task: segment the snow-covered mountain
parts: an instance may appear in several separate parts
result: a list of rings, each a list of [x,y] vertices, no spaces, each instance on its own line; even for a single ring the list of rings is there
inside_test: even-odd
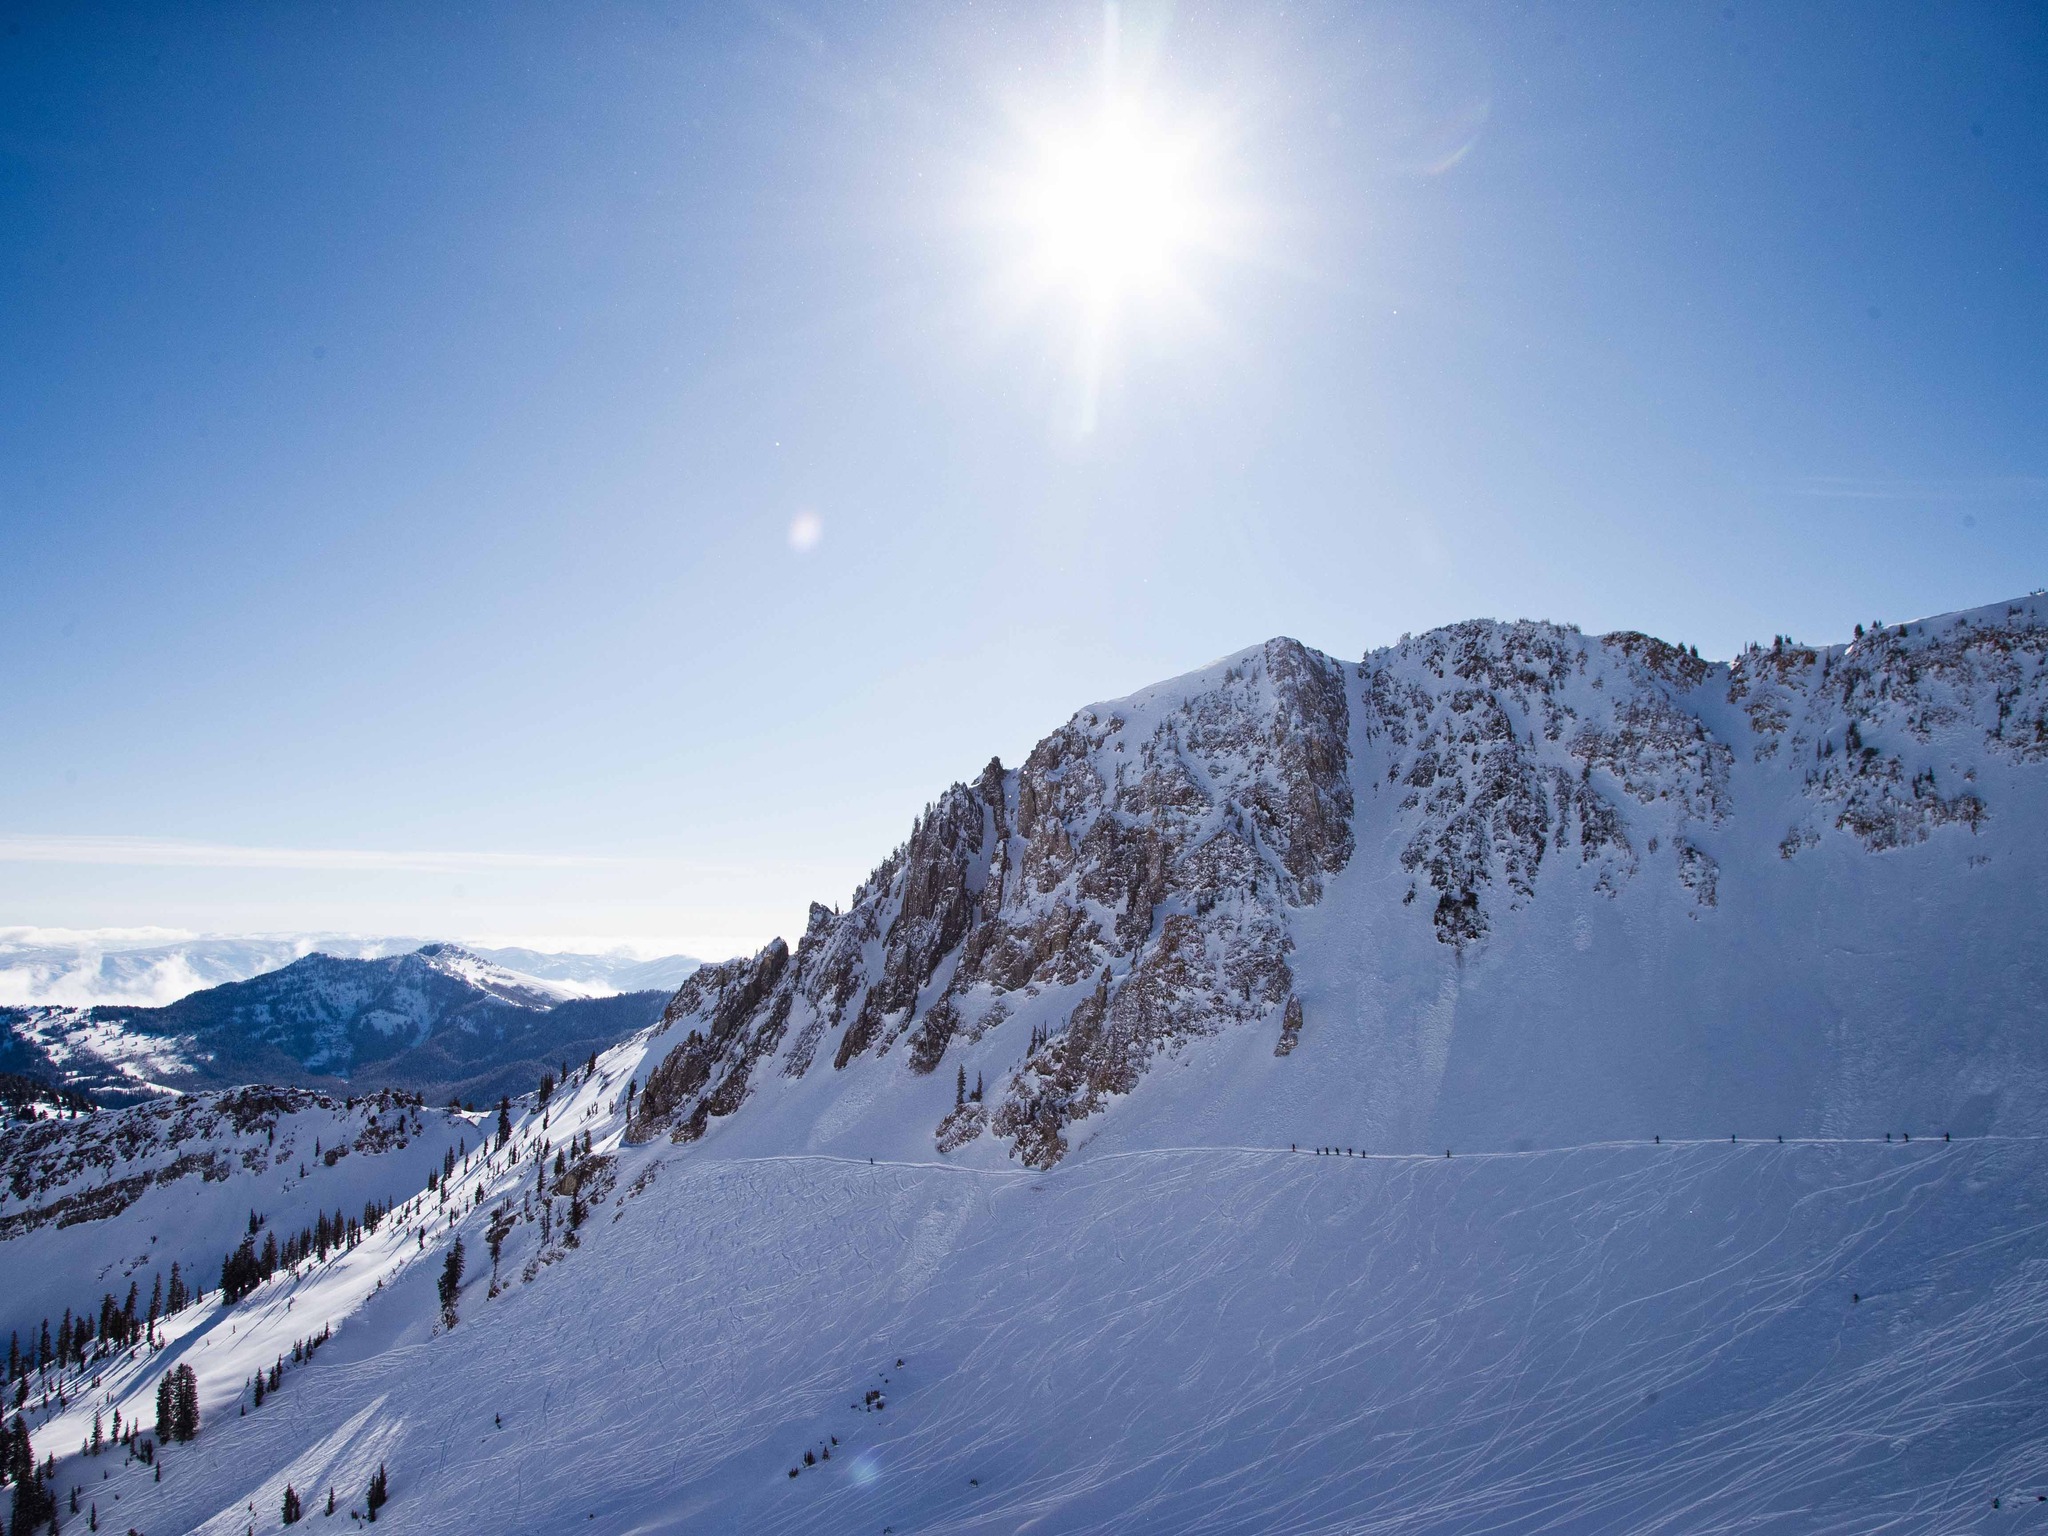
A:
[[[355,1511],[382,1466],[400,1529],[423,1531],[1829,1532],[2021,1530],[2048,1466],[2048,1128],[2041,1124],[2048,988],[2036,935],[2048,871],[2048,602],[2038,597],[1811,647],[1780,641],[1719,665],[1669,643],[1539,624],[1460,624],[1348,664],[1281,640],[1073,718],[1013,770],[997,764],[940,798],[841,911],[817,906],[800,941],[693,974],[654,1027],[608,1050],[552,1095],[454,1132],[466,1152],[357,1243],[276,1274],[235,1305],[188,1308],[150,1345],[24,1379],[35,1450],[117,1530],[272,1531],[288,1483],[312,1510]],[[195,1368],[202,1432],[147,1462],[78,1452],[97,1414],[148,1419],[158,1382],[177,1364]],[[0,1242],[0,1288],[46,1253],[43,1229]],[[108,1250],[140,1251],[127,1213],[112,1214]],[[273,1363],[281,1384],[259,1405],[250,1375]],[[57,1145],[102,1117],[35,1127]],[[468,1265],[441,1293],[457,1237]]]
[[[1083,710],[1011,770],[997,763],[940,797],[841,911],[815,905],[800,941],[693,974],[664,1015],[672,1044],[648,1081],[635,1134],[716,1135],[749,1152],[782,1144],[798,1124],[807,1148],[1051,1165],[1085,1142],[1120,1148],[1194,1140],[1337,1141],[1383,1149],[1534,1147],[1649,1134],[1850,1134],[1873,1128],[2048,1130],[2048,957],[2037,937],[2048,896],[2048,601],[2038,596],[1814,646],[1778,639],[1722,665],[1637,633],[1592,637],[1540,622],[1457,624],[1346,664],[1280,639],[1143,693]],[[959,1071],[986,1095],[955,1107]]]
[[[16,928],[0,930],[0,1006],[164,1006],[202,988],[253,978],[316,952],[343,958],[382,958],[418,950],[428,939],[331,933],[302,933],[246,936],[184,935],[159,930],[79,931]],[[682,954],[647,958],[620,948],[601,953],[543,951],[525,947],[497,948],[469,943],[467,950],[505,969],[569,985],[577,995],[597,996],[658,988],[673,990],[698,962]]]
[[[112,1103],[156,1092],[259,1082],[318,1086],[399,1087],[417,1092],[489,1099],[531,1086],[547,1066],[585,1056],[644,1026],[660,1008],[660,992],[581,997],[574,986],[515,973],[457,945],[431,944],[409,953],[381,958],[343,958],[315,952],[262,976],[193,993],[163,1008],[1,1009],[13,1056],[1,1065],[51,1078]]]

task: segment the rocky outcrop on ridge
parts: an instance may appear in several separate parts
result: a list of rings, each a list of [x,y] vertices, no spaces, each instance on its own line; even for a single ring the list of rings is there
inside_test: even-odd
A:
[[[1591,638],[1568,626],[1537,622],[1452,624],[1345,665],[1288,639],[1274,640],[1205,671],[1075,715],[1012,770],[997,762],[940,796],[841,910],[815,905],[794,951],[779,939],[755,956],[703,968],[673,996],[658,1030],[675,1035],[641,1092],[631,1134],[697,1140],[774,1077],[863,1070],[933,1073],[954,1047],[1008,1024],[1026,1032],[1021,1062],[979,1102],[960,1105],[935,1132],[941,1151],[993,1134],[1027,1165],[1048,1166],[1070,1150],[1073,1128],[1133,1090],[1156,1059],[1197,1037],[1258,1024],[1274,1030],[1274,1054],[1286,1057],[1316,1022],[1294,990],[1295,923],[1367,847],[1392,855],[1380,884],[1453,955],[1484,945],[1498,920],[1564,878],[1609,898],[1642,881],[1667,881],[1697,920],[1714,913],[1724,888],[1717,848],[1750,805],[1800,807],[1778,850],[1787,859],[1833,835],[1879,854],[1949,830],[1966,837],[1996,813],[1975,784],[1978,761],[2048,762],[2048,604],[2034,599],[1864,635],[1844,647],[1752,646],[1729,665],[1634,631]]]

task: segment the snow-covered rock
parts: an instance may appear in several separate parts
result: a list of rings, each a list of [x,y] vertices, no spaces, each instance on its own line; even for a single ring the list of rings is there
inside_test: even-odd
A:
[[[1144,1082],[1166,1062],[1204,1081],[1201,1115],[1269,1139],[1341,1133],[1379,1147],[1564,1143],[1636,1132],[1817,1131],[1882,1125],[2048,1127],[2040,1019],[2048,976],[2032,931],[2048,875],[2048,603],[2038,597],[1871,632],[1831,648],[1774,640],[1722,665],[1636,632],[1590,637],[1560,624],[1471,622],[1433,631],[1346,665],[1282,639],[1073,718],[1012,771],[997,763],[940,797],[841,911],[816,905],[799,941],[695,973],[663,1016],[672,1043],[649,1077],[634,1136],[741,1134],[759,1100],[767,1136],[851,1150],[921,1122],[926,1147],[972,1157],[978,1144],[1043,1168],[1091,1134],[1154,1139],[1150,1099],[1186,1130],[1184,1095],[1150,1095]],[[979,1114],[955,1114],[960,1071],[987,1084]],[[842,1073],[862,1081],[819,1094],[808,1085]]]

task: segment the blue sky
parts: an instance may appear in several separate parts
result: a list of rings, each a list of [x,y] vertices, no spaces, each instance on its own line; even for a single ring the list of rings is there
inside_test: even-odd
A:
[[[1079,297],[1020,278],[1036,238],[1011,205],[1047,134],[1088,118],[1104,77],[1100,5],[11,8],[0,50],[0,923],[633,939],[718,954],[800,927],[807,899],[841,900],[936,792],[999,753],[1010,763],[1073,710],[1282,632],[1350,659],[1407,631],[1478,615],[1642,628],[1719,655],[1777,632],[1834,640],[1856,623],[1986,603],[2048,582],[2048,14],[2026,5],[1122,6],[1116,87],[1191,147],[1210,233],[1111,305],[1096,372],[1081,368]]]

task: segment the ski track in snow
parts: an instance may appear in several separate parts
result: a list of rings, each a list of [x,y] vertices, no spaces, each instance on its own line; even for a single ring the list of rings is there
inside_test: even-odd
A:
[[[1343,1157],[1259,1147],[1183,1147],[1084,1155],[1049,1173],[807,1154],[738,1158],[658,1144],[620,1150],[605,1077],[554,1106],[558,1133],[590,1126],[622,1158],[616,1195],[593,1210],[583,1245],[521,1285],[508,1243],[505,1296],[488,1301],[481,1227],[491,1203],[531,1181],[531,1160],[455,1180],[458,1205],[485,1179],[490,1201],[463,1221],[473,1266],[455,1331],[434,1329],[433,1283],[447,1235],[422,1250],[404,1218],[324,1268],[197,1321],[173,1347],[200,1365],[209,1418],[198,1442],[164,1451],[165,1483],[71,1456],[114,1530],[272,1531],[286,1480],[316,1513],[332,1483],[346,1512],[380,1460],[391,1468],[394,1531],[1120,1532],[1920,1532],[2043,1528],[2031,1492],[2048,1484],[2048,1262],[2042,1259],[2048,1143],[2036,1138],[1610,1143],[1549,1151]],[[261,1409],[233,1416],[241,1379],[331,1313],[347,1325]],[[126,1368],[124,1414],[141,1409],[170,1353]],[[78,1402],[37,1441],[57,1449],[89,1430],[92,1403]],[[837,1434],[834,1457],[790,1480],[787,1469]],[[624,1197],[638,1171],[660,1165],[644,1194]]]

